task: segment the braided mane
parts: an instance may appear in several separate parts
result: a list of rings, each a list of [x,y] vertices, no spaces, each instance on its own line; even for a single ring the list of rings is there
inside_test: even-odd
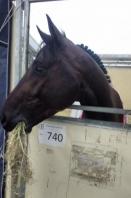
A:
[[[95,53],[94,54],[94,50],[93,52],[92,50],[87,47],[89,46],[84,46],[84,44],[79,44],[81,45],[76,45],[80,47],[92,57],[100,67],[103,72],[105,75],[109,83],[111,83],[111,81],[110,76],[109,76],[107,71],[104,65],[99,56]]]

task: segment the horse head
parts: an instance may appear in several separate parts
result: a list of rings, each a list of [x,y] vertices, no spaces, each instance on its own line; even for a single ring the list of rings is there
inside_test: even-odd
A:
[[[33,126],[46,119],[50,117],[59,111],[64,109],[68,107],[75,101],[79,101],[83,105],[97,106],[110,107],[122,107],[122,104],[118,94],[110,85],[102,70],[98,65],[96,61],[87,53],[82,49],[64,36],[53,23],[49,16],[47,16],[48,25],[50,33],[50,35],[48,35],[43,32],[37,27],[40,35],[45,45],[41,48],[32,64],[26,73],[20,81],[16,87],[9,95],[4,105],[3,110],[1,121],[3,126],[7,131],[11,131],[16,125],[19,121],[24,121],[26,125],[26,131],[30,132]],[[94,113],[88,112],[88,118],[116,121],[117,119],[111,115],[106,115],[98,113]]]
[[[12,130],[18,122],[23,121],[26,123],[26,130],[30,131],[32,127],[43,120],[48,118],[53,115],[57,112],[71,105],[77,98],[79,90],[79,81],[76,74],[76,71],[73,71],[73,68],[69,66],[75,58],[76,56],[73,51],[72,48],[74,44],[62,35],[55,25],[54,25],[49,16],[47,16],[48,24],[50,32],[50,35],[48,35],[43,32],[37,27],[40,35],[45,45],[38,53],[35,59],[25,75],[20,81],[16,87],[9,95],[6,101],[3,109],[2,120],[3,127],[8,131]],[[70,51],[68,50],[70,47]]]

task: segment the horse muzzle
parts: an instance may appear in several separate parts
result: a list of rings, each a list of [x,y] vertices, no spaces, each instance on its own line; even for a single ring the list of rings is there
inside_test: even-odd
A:
[[[17,123],[16,122],[7,120],[6,116],[4,115],[6,114],[2,114],[1,119],[1,123],[3,128],[7,131],[12,131],[15,127]]]
[[[18,123],[24,121],[27,126],[27,130],[28,132],[30,128],[31,131],[31,126],[29,129],[29,127],[26,123],[26,122],[22,117],[22,116],[11,117],[7,114],[6,116],[6,113],[2,113],[1,117],[0,121],[1,119],[1,123],[4,129],[8,132],[12,131]]]

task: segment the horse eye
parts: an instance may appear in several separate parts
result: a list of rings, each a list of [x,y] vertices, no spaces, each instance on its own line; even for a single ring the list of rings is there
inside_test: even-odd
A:
[[[39,64],[40,65],[36,65],[35,68],[35,72],[39,74],[43,74],[47,72],[47,70],[44,66]]]
[[[40,72],[42,72],[44,70],[43,66],[36,66],[35,69],[35,71]]]

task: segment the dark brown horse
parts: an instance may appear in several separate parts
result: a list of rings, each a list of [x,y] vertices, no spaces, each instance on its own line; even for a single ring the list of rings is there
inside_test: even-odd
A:
[[[3,127],[8,131],[12,130],[18,122],[23,121],[26,123],[26,131],[30,132],[33,126],[55,114],[55,113],[68,107],[75,101],[79,101],[83,105],[95,106],[108,107],[113,107],[122,108],[122,103],[118,93],[111,87],[107,79],[95,60],[91,56],[78,46],[77,46],[63,35],[59,31],[47,15],[48,24],[50,32],[50,35],[45,34],[38,28],[39,33],[43,40],[45,45],[37,54],[36,58],[27,72],[17,86],[11,93],[7,99],[5,105],[3,109],[2,120]],[[85,113],[85,117],[100,120],[112,121],[121,122],[121,116],[117,115],[91,112],[87,112],[89,113]]]

